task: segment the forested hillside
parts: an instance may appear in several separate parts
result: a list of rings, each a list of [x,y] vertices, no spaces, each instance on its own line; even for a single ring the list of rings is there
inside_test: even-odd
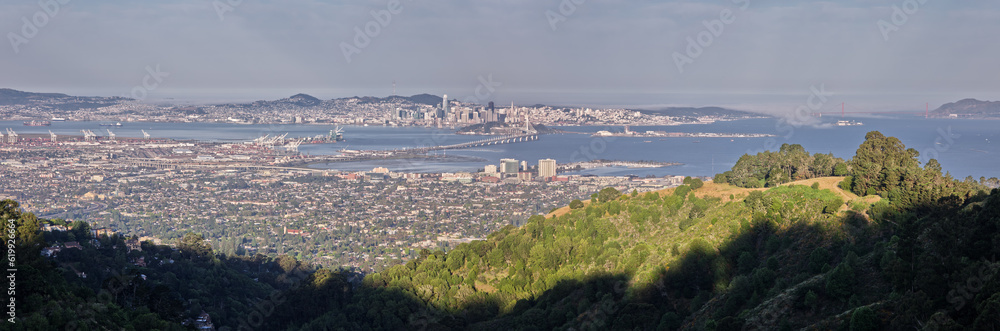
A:
[[[45,283],[32,283],[22,311],[25,320],[61,328],[76,316],[97,309],[85,323],[116,329],[176,329],[206,311],[217,326],[234,329],[357,330],[379,329],[456,330],[597,330],[880,329],[1000,329],[1000,265],[995,261],[1000,249],[1000,191],[971,180],[957,181],[941,171],[935,160],[920,166],[917,153],[894,138],[871,131],[853,159],[844,161],[822,154],[811,155],[795,145],[785,145],[779,152],[747,156],[715,183],[687,180],[678,188],[642,194],[603,190],[588,201],[577,201],[550,214],[534,216],[522,227],[506,227],[483,240],[460,245],[451,251],[422,251],[420,258],[356,280],[347,272],[310,269],[285,256],[275,261],[235,259],[217,255],[194,233],[177,243],[177,249],[144,245],[142,252],[128,251],[121,239],[108,238],[74,253],[46,259],[33,254],[31,265]],[[68,239],[49,234],[43,243],[32,215],[19,213],[9,202],[3,210],[19,220],[19,231],[38,247]],[[134,295],[112,284],[124,274]],[[79,278],[74,272],[86,268],[89,278]],[[135,266],[137,257],[145,257],[146,267]]]

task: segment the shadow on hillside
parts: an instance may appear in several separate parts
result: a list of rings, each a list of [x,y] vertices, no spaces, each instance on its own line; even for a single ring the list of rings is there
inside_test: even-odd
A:
[[[848,211],[836,222],[791,224],[760,219],[743,225],[739,232],[715,248],[696,239],[680,257],[657,273],[653,280],[638,285],[631,274],[598,275],[581,280],[563,280],[536,297],[519,301],[505,313],[496,301],[469,305],[457,312],[425,311],[407,327],[436,330],[459,329],[492,330],[516,329],[521,330],[571,328],[578,330],[767,329],[792,329],[810,326],[825,329],[838,329],[855,322],[877,328],[908,328],[920,325],[989,325],[991,315],[995,321],[997,302],[990,301],[1000,289],[1000,281],[975,273],[979,260],[988,259],[1000,250],[996,215],[1000,215],[1000,191],[994,190],[990,196],[948,197],[904,209],[878,208],[862,213]],[[976,296],[961,296],[971,302],[965,307],[956,304],[954,279],[987,283],[971,289],[984,291]],[[877,312],[852,323],[853,312],[861,306]],[[385,289],[368,288],[375,293]]]
[[[760,303],[798,283],[836,267],[849,251],[864,256],[882,239],[880,230],[861,215],[845,215],[839,227],[831,228],[813,224],[778,225],[764,220],[741,228],[741,234],[726,241],[717,249],[697,239],[675,262],[663,267],[652,282],[634,285],[632,274],[608,274],[592,276],[582,280],[562,280],[536,297],[520,300],[506,310],[499,300],[482,297],[470,300],[457,311],[429,305],[411,292],[382,284],[346,290],[344,280],[293,293],[262,329],[293,326],[318,329],[506,330],[548,330],[570,325],[578,330],[645,330],[691,328],[735,329],[752,324],[751,328],[774,328],[790,314],[816,312],[812,308],[796,303],[782,311],[767,313],[771,316],[748,316]],[[822,285],[803,288],[793,295],[798,303],[807,290],[819,291],[821,298],[838,304],[830,309],[840,312],[847,308],[840,298],[829,296]],[[817,316],[790,322],[789,326],[804,326],[823,318]],[[312,314],[326,312],[323,316]]]
[[[924,250],[935,245],[965,259],[978,259],[998,249],[987,245],[997,233],[996,226],[983,228],[982,222],[962,219],[947,223],[933,221],[953,219],[959,210],[974,208],[999,208],[1000,192],[994,191],[991,204],[947,199],[903,210],[873,210],[873,217],[848,211],[838,222],[789,224],[761,218],[743,223],[737,234],[715,247],[697,238],[669,265],[663,266],[647,281],[640,283],[636,274],[600,274],[581,279],[564,279],[536,296],[520,300],[508,307],[496,295],[448,293],[444,297],[460,298],[460,309],[434,305],[423,300],[434,287],[399,288],[393,283],[358,282],[357,274],[344,271],[311,270],[289,259],[241,258],[222,258],[144,246],[144,252],[191,258],[202,268],[227,267],[275,288],[270,294],[242,304],[251,308],[234,317],[218,318],[220,330],[275,330],[292,328],[307,330],[545,330],[567,328],[578,330],[768,329],[818,326],[837,329],[845,324],[853,308],[880,302],[899,284],[923,288],[930,306],[941,306],[948,296],[948,281],[939,276],[919,274],[929,280],[906,280],[919,277],[898,261],[916,260],[918,237],[934,242],[921,244]],[[211,310],[232,304],[223,296],[201,303]],[[421,284],[461,281],[447,271]],[[893,235],[900,236],[898,248],[890,260],[886,244]],[[923,307],[908,324],[928,319],[933,310]],[[881,314],[890,315],[900,307],[883,307]],[[974,243],[965,247],[956,243],[964,238]]]

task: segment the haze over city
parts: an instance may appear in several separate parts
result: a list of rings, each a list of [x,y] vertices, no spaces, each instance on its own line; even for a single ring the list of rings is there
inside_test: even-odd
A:
[[[856,106],[874,110],[913,110],[966,98],[1000,99],[1000,77],[986,73],[987,64],[1000,54],[1000,45],[992,42],[1000,25],[1000,13],[991,1],[802,1],[791,4],[772,1],[669,1],[647,2],[611,1],[399,1],[398,6],[386,1],[221,1],[196,0],[147,3],[120,1],[58,1],[55,12],[32,1],[0,3],[0,28],[7,40],[0,55],[0,86],[36,92],[59,92],[77,95],[128,96],[134,86],[141,84],[149,66],[167,74],[145,101],[246,101],[283,98],[302,91],[324,99],[357,95],[385,96],[395,94],[446,93],[460,97],[474,94],[482,76],[495,84],[487,99],[501,103],[533,104],[655,106],[662,105],[718,105],[775,112],[790,111],[810,94],[810,87],[818,86]]]

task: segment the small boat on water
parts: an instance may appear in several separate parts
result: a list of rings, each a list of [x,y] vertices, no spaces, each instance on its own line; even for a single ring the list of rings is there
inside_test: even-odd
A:
[[[117,123],[101,123],[100,126],[101,126],[120,127],[124,125],[120,122],[115,122]]]

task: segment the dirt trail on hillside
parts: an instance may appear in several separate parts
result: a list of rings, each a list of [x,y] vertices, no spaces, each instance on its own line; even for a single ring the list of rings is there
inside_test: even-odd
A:
[[[694,192],[699,198],[712,197],[720,198],[724,202],[730,201],[731,194],[735,200],[740,200],[752,191],[763,191],[768,188],[742,188],[726,184],[718,184],[707,182],[705,185]],[[842,190],[838,185],[845,177],[822,177],[803,180],[782,184],[782,186],[793,185],[803,185],[810,186],[814,183],[819,183],[820,189],[828,189],[838,194],[843,198],[845,203],[858,199],[858,196],[851,192]],[[571,210],[567,205],[545,215],[546,218],[567,214]],[[869,204],[877,202],[882,198],[876,196],[868,196],[863,199]],[[674,188],[655,191],[662,196],[673,193]],[[589,204],[591,200],[584,200],[585,205]],[[846,204],[843,208],[847,208]]]

